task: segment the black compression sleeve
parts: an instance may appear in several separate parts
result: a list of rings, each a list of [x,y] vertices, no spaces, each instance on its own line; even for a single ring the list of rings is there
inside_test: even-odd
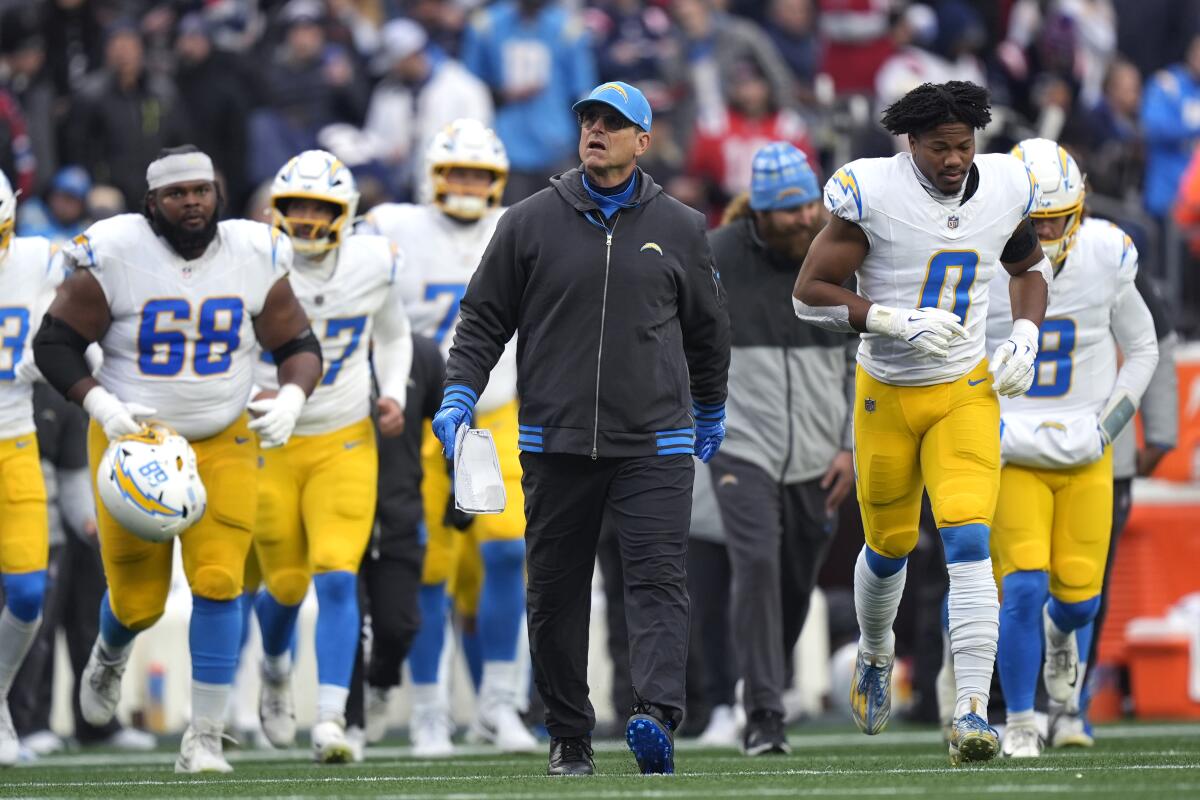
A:
[[[1000,261],[1005,264],[1016,264],[1026,259],[1040,244],[1034,224],[1031,218],[1026,218],[1024,222],[1010,238],[1006,244],[1000,256]]]
[[[309,327],[304,333],[276,348],[271,352],[275,364],[279,365],[292,356],[298,353],[307,352],[313,353],[321,361],[322,353],[319,342]]]
[[[84,356],[88,341],[64,321],[46,314],[33,342],[33,352],[36,364],[48,383],[65,396],[72,387],[81,380],[92,377]]]

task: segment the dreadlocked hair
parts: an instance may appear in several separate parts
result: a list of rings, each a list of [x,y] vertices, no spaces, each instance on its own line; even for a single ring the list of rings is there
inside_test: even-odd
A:
[[[991,121],[989,93],[987,89],[970,82],[962,81],[951,81],[941,84],[924,83],[912,90],[884,110],[881,123],[893,135],[920,134],[946,123],[963,123],[974,129],[983,129]]]

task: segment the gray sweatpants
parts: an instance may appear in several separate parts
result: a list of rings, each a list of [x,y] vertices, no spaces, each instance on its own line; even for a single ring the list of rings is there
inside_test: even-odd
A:
[[[744,681],[744,705],[748,714],[761,709],[784,713],[782,697],[788,672],[786,664],[797,641],[807,615],[812,590],[836,528],[837,519],[824,516],[825,491],[819,487],[819,479],[783,485],[757,466],[735,457],[718,453],[710,463],[713,483],[725,530],[733,578],[733,642],[740,674]]]

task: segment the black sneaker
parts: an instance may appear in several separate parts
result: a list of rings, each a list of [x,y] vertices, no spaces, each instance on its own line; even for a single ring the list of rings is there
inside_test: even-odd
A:
[[[548,773],[551,776],[574,775],[593,775],[595,770],[590,736],[582,737],[551,737]]]
[[[674,774],[673,754],[673,731],[676,723],[672,720],[664,720],[658,708],[648,704],[638,704],[633,707],[634,714],[628,720],[626,730],[626,741],[636,760],[642,774]]]
[[[760,709],[751,713],[746,725],[743,742],[743,752],[750,757],[766,754],[790,754],[791,750],[786,738],[782,714],[770,710]]]

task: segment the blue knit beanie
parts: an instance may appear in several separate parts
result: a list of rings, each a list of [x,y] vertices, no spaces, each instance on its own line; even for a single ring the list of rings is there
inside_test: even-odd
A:
[[[804,153],[792,144],[785,142],[773,142],[760,149],[753,158],[750,197],[750,208],[756,211],[790,209],[819,199],[821,195],[816,176]]]

